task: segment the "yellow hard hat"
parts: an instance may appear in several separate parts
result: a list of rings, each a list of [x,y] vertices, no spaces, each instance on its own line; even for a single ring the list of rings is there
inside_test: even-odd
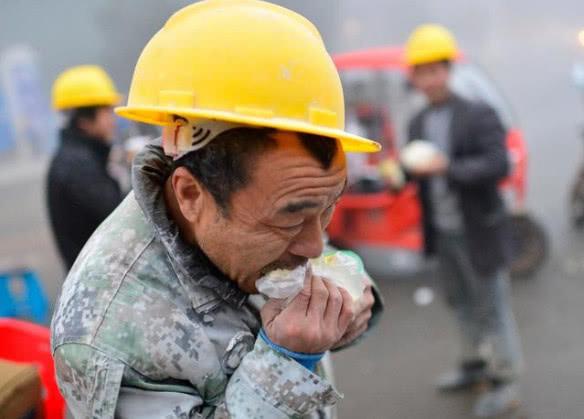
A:
[[[52,93],[52,97],[53,107],[57,110],[62,110],[80,107],[91,106],[113,106],[118,104],[121,100],[121,96],[116,90],[113,82],[106,72],[100,67],[95,65],[84,65],[70,68],[59,75],[53,84]]]
[[[346,151],[373,152],[381,149],[378,143],[344,131],[344,106],[342,86],[335,66],[316,28],[301,15],[279,6],[258,0],[205,0],[186,7],[175,13],[145,47],[136,65],[126,106],[115,108],[118,114],[133,120],[160,125],[171,124],[173,114],[188,118],[210,119],[315,134],[339,139]]]
[[[458,50],[455,39],[449,31],[445,27],[434,24],[425,24],[416,28],[407,41],[405,51],[406,60],[407,64],[411,66],[446,60],[453,60],[458,54]]]

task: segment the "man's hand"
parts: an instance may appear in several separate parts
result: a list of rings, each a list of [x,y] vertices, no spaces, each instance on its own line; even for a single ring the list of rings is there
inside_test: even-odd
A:
[[[261,310],[262,323],[266,334],[272,342],[294,352],[313,353],[325,352],[333,347],[345,334],[354,316],[352,305],[352,298],[346,290],[336,287],[329,281],[313,275],[310,279],[306,280],[304,288],[285,308],[282,300],[269,300]]]
[[[426,177],[444,174],[447,171],[449,163],[447,158],[442,154],[438,154],[424,166],[409,170],[414,176],[419,177]]]
[[[375,298],[372,291],[371,281],[368,278],[364,279],[365,285],[365,289],[362,298],[356,303],[355,316],[352,322],[351,322],[341,340],[334,345],[332,349],[336,349],[344,346],[352,342],[365,332],[368,328],[368,323],[372,316],[372,309],[375,302]]]

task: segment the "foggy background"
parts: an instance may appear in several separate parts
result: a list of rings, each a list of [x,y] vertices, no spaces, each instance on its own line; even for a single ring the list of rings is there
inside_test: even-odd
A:
[[[533,2],[526,0],[467,1],[463,0],[317,0],[274,1],[304,14],[318,26],[330,51],[337,52],[373,46],[404,43],[413,27],[421,23],[432,22],[444,24],[453,31],[462,49],[485,68],[511,102],[532,152],[530,187],[532,200],[539,190],[545,190],[548,199],[538,203],[536,211],[543,215],[560,212],[565,190],[550,180],[569,176],[580,155],[578,136],[583,113],[583,103],[571,80],[571,68],[575,61],[584,61],[584,48],[577,43],[577,33],[584,25],[584,1]],[[109,71],[120,89],[127,92],[134,64],[144,44],[172,12],[192,2],[172,0],[92,0],[81,2],[73,0],[44,1],[40,0],[2,1],[0,8],[0,49],[13,44],[29,44],[38,52],[43,75],[42,81],[48,96],[50,85],[58,73],[70,66],[89,63],[101,64]],[[532,170],[537,167],[549,165],[551,160],[560,162],[553,172]]]
[[[569,226],[567,206],[568,192],[582,159],[582,124],[584,120],[584,99],[571,80],[572,64],[584,61],[584,48],[578,44],[577,35],[584,26],[584,1],[571,0],[547,2],[496,0],[483,1],[453,0],[292,0],[276,2],[307,15],[319,28],[331,53],[382,45],[402,44],[414,26],[431,21],[450,27],[465,53],[484,67],[512,105],[530,150],[528,207],[545,226],[552,240],[551,260],[537,278],[514,284],[514,302],[525,347],[528,368],[522,384],[529,418],[584,418],[582,350],[584,343],[581,322],[584,317],[582,280],[583,272],[584,236]],[[472,399],[443,399],[433,394],[432,379],[453,363],[456,337],[452,322],[440,303],[420,310],[411,302],[412,285],[379,281],[390,306],[378,332],[362,346],[337,357],[339,387],[347,397],[341,405],[341,418],[467,418]],[[144,44],[175,10],[192,2],[173,0],[1,0],[0,5],[0,50],[15,44],[27,44],[37,52],[47,104],[53,79],[66,68],[82,64],[100,64],[109,71],[120,90],[127,93],[133,66]],[[37,268],[45,280],[49,296],[54,302],[63,278],[62,268],[55,252],[46,221],[43,182],[47,159],[39,158],[13,169],[7,159],[0,159],[0,165],[11,170],[0,170],[0,265],[9,265],[17,260]]]

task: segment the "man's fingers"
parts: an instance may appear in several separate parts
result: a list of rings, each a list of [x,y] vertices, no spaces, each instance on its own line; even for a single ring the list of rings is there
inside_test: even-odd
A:
[[[277,315],[281,313],[285,306],[285,300],[279,299],[269,299],[262,308],[260,312],[261,319],[263,325],[268,326]]]
[[[354,319],[353,300],[350,294],[343,288],[339,287],[338,289],[342,296],[343,300],[343,304],[339,315],[338,322],[338,328],[343,334]]]
[[[365,326],[362,326],[358,329],[347,332],[339,342],[335,345],[333,349],[341,347],[348,344],[352,342],[364,333],[367,329],[367,325],[363,325]]]
[[[312,280],[311,296],[308,308],[308,316],[314,316],[313,319],[323,319],[326,308],[329,295],[329,291],[322,278],[313,275]]]
[[[372,314],[371,310],[365,310],[358,314],[354,321],[353,322],[350,327],[351,329],[356,328],[360,328],[364,325],[367,326],[370,319],[371,319],[372,315]]]
[[[304,312],[306,312],[311,298],[312,280],[312,276],[307,276],[305,280],[304,285],[302,289],[290,302],[288,306],[295,309],[304,309]]]
[[[365,311],[371,310],[375,302],[375,298],[373,294],[371,286],[366,286],[363,293],[362,297],[357,300],[354,307],[355,315],[359,315],[361,313]]]
[[[334,285],[330,280],[324,279],[324,283],[327,288],[329,294],[324,314],[325,322],[328,324],[336,324],[340,312],[343,305],[343,297],[338,287]]]
[[[361,305],[360,303],[361,310],[370,310],[373,306],[375,302],[375,298],[373,294],[372,289],[373,288],[369,287],[365,289],[363,296],[361,299]]]
[[[360,312],[357,316],[350,324],[347,329],[343,337],[343,341],[347,336],[351,336],[360,331],[357,335],[358,335],[368,328],[369,321],[372,316],[371,310]]]

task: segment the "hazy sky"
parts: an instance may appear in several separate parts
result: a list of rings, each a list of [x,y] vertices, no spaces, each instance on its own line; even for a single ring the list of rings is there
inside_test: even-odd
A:
[[[337,51],[393,43],[402,43],[413,26],[426,21],[436,21],[447,25],[454,31],[463,47],[484,65],[507,92],[514,102],[525,101],[530,104],[542,98],[553,99],[557,95],[541,94],[547,88],[571,88],[569,79],[572,62],[578,58],[584,59],[584,49],[578,46],[576,36],[578,29],[584,26],[584,1],[545,2],[493,0],[487,1],[447,0],[281,0],[277,2],[300,11],[316,22],[323,33],[330,50]],[[0,48],[15,43],[28,43],[38,50],[48,85],[58,72],[70,65],[92,62],[104,64],[113,74],[121,88],[127,88],[133,64],[141,48],[150,35],[156,31],[173,11],[191,2],[178,0],[51,0],[2,0],[0,7]]]

